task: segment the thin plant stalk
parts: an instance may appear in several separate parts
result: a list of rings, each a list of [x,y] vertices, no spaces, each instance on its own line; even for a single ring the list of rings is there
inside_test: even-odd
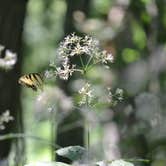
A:
[[[88,155],[88,163],[90,160],[90,127],[89,122],[88,120],[87,127],[87,141]]]
[[[86,120],[86,127],[85,125],[86,129],[86,135],[85,133],[86,139],[85,137],[86,141],[86,146],[88,154],[88,164],[90,160],[90,125],[88,117]],[[86,97],[86,106],[88,110],[89,108],[88,97]]]
[[[86,72],[88,68],[90,63],[92,60],[93,56],[90,56],[90,57],[86,65],[85,70]],[[91,65],[90,64],[90,66],[91,66]]]
[[[54,111],[54,108],[51,114],[51,140],[52,142],[56,142],[57,136],[57,128],[56,115],[56,111]],[[52,152],[51,155],[52,161],[56,161],[56,159],[55,150],[53,146],[51,152]]]
[[[148,159],[138,159],[140,158],[136,159],[138,158],[128,159],[122,158],[120,159],[128,162],[140,162],[149,163],[151,161]],[[107,161],[107,163],[111,163],[116,160],[109,160],[111,161]]]
[[[58,149],[62,147],[56,144],[54,144],[54,143],[40,137],[35,136],[33,135],[21,133],[10,133],[8,134],[7,134],[0,136],[0,141],[11,139],[17,139],[15,138],[25,139],[29,139],[27,138],[33,139],[37,141],[41,141],[39,142],[46,144],[55,148],[56,149]]]
[[[85,138],[85,144],[87,151],[87,159],[89,164],[90,160],[90,125],[88,120],[86,118],[85,123],[85,135],[84,140]]]
[[[82,67],[84,68],[85,66],[82,59],[81,55],[79,55]]]

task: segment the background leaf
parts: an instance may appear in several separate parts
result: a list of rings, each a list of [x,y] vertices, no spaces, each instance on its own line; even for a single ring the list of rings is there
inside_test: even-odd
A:
[[[67,146],[69,147],[62,148],[57,150],[56,153],[61,156],[65,157],[73,161],[82,159],[83,156],[85,156],[86,150],[86,149],[80,146]]]
[[[133,164],[130,162],[129,162],[122,160],[117,160],[113,161],[110,165],[109,163],[109,166],[134,166],[134,164]]]
[[[71,166],[71,165],[60,162],[38,162],[34,163],[25,165],[26,166]]]

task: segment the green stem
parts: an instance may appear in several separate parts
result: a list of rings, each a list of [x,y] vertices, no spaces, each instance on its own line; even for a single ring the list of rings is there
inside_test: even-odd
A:
[[[73,69],[74,71],[81,72],[82,75],[84,72],[83,70],[79,69]]]
[[[52,142],[56,142],[56,129],[57,131],[56,127],[57,128],[56,118],[55,120],[56,116],[56,115],[54,111],[54,109],[51,113],[51,140]],[[56,156],[54,152],[56,150],[53,148],[52,147],[51,153],[52,161],[54,161],[55,160],[56,162]]]
[[[90,162],[90,126],[88,121],[87,128],[87,141],[88,155],[88,159]]]
[[[151,161],[147,159],[127,159],[121,158],[121,160],[122,160],[130,162],[146,162],[147,163]],[[111,163],[116,160],[112,160],[110,161],[106,161],[107,163]]]
[[[147,163],[151,161],[147,159],[123,159],[123,160],[131,162],[147,162]]]
[[[88,162],[90,162],[90,128],[89,119],[86,119],[86,143],[88,154]],[[86,97],[86,107],[89,112],[88,108],[89,109],[88,97]]]
[[[39,141],[53,147],[57,149],[62,148],[60,146],[49,141],[45,139],[35,136],[27,134],[19,133],[8,133],[10,134],[1,135],[0,137],[0,141],[1,141],[9,139],[22,138],[23,139],[27,138],[25,139],[29,138],[33,139],[37,141]]]
[[[84,70],[85,66],[82,59],[81,55],[79,55],[82,67],[83,67]]]
[[[95,61],[97,62],[94,62],[89,66],[86,67],[86,71],[89,70],[91,70],[93,66],[101,62],[99,61]]]
[[[94,56],[90,56],[90,57],[85,67],[85,71],[87,71],[88,68],[91,61],[93,57]]]

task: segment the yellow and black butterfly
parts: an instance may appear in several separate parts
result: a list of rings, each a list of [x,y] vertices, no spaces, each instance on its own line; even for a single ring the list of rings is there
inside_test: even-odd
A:
[[[42,74],[38,73],[29,73],[31,74],[24,75],[20,77],[18,81],[19,83],[20,84],[28,87],[31,88],[35,91],[39,90],[37,89],[43,90],[43,78]]]

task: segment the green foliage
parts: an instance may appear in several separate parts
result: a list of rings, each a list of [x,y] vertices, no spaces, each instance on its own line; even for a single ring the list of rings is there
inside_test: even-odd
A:
[[[83,158],[83,156],[84,158],[87,152],[86,149],[80,146],[70,146],[68,147],[62,148],[57,150],[56,153],[61,156],[65,157],[73,161],[79,160]]]
[[[130,162],[129,162],[122,160],[116,160],[112,162],[111,163],[109,166],[134,166],[134,164],[133,164]]]
[[[137,48],[141,50],[144,49],[146,47],[147,41],[146,34],[143,28],[137,21],[133,21],[132,24],[131,28],[132,26],[132,33],[133,41],[136,47],[139,47]]]
[[[139,51],[138,51],[134,49],[129,48],[125,48],[122,52],[122,57],[124,61],[124,62],[129,63],[131,63],[139,59],[140,57]]]
[[[71,165],[60,162],[36,162],[38,163],[27,164],[24,166],[71,166]]]
[[[96,15],[97,13],[100,14],[107,14],[111,5],[111,1],[109,0],[102,0],[104,1],[98,0],[93,0],[93,6],[94,4],[93,8],[94,6],[94,12],[96,9]]]

